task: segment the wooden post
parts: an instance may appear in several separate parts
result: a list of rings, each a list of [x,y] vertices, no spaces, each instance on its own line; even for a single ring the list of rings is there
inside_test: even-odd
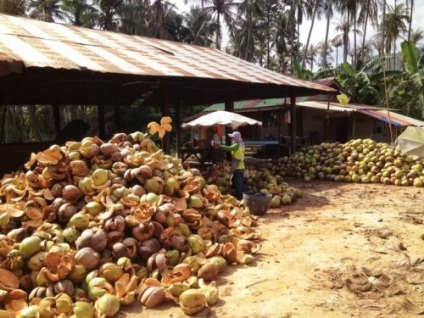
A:
[[[56,137],[61,129],[60,111],[59,106],[57,104],[54,104],[53,107],[53,112],[54,122]]]
[[[177,155],[180,159],[181,157],[181,111],[181,100],[179,99],[177,99],[175,103],[175,109],[176,123],[172,126],[175,126],[176,132],[176,149]]]
[[[168,102],[169,98],[168,93],[168,83],[166,79],[162,79],[161,92],[162,90],[161,107],[162,117],[167,116],[169,116],[169,106]],[[170,150],[170,134],[166,133],[162,141],[162,149],[164,152],[169,154]]]
[[[291,123],[290,140],[291,154],[293,154],[296,150],[296,106],[295,108],[296,102],[295,97],[296,96],[292,95],[290,97],[290,105]]]
[[[98,113],[98,129],[99,137],[103,139],[104,137],[105,139],[105,122],[104,109],[104,105],[97,105]]]
[[[229,85],[225,102],[225,110],[230,112],[234,112],[234,96],[233,86],[231,82]],[[231,143],[230,137],[229,139],[228,136],[229,131],[226,130],[226,134],[225,139],[226,141],[226,145],[230,145]],[[227,157],[230,158],[230,153],[229,154],[228,152]],[[230,127],[230,132],[232,132],[232,130]]]
[[[120,109],[119,105],[114,105],[114,122],[116,131],[114,132],[121,132],[120,114]]]
[[[282,115],[282,104],[285,104],[285,98],[284,98],[282,103],[279,105],[278,112],[278,119],[277,124],[278,122],[278,134],[277,138],[278,142],[277,149],[277,157],[280,157],[281,151],[281,131],[282,119],[281,121]]]

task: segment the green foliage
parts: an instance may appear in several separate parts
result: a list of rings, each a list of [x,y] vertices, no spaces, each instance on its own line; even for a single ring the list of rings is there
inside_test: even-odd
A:
[[[380,103],[381,90],[380,90],[382,78],[379,70],[380,66],[376,62],[371,61],[358,70],[353,67],[352,65],[346,62],[342,63],[337,73],[336,78],[338,80],[342,87],[343,92],[350,96],[352,102],[361,103],[372,105],[376,105]],[[375,74],[380,74],[377,78]]]
[[[315,78],[315,74],[311,71],[307,69],[303,69],[300,64],[299,61],[295,60],[293,64],[294,66],[294,70],[296,77],[306,80],[312,80]]]
[[[405,41],[401,44],[403,59],[405,64],[405,68],[404,72],[399,72],[396,76],[392,76],[389,88],[389,99],[390,105],[393,105],[397,108],[402,109],[405,114],[409,116],[421,119],[424,119],[424,95],[423,91],[424,89],[423,85],[424,81],[424,59],[422,55],[420,57],[419,52],[413,43]]]

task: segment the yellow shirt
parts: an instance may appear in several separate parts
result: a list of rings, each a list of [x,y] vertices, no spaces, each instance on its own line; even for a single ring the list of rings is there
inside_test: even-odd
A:
[[[230,146],[222,145],[220,145],[220,149],[221,149],[225,151],[231,151],[231,154],[233,159],[232,166],[232,170],[235,169],[245,169],[244,160],[244,156],[245,150],[243,146],[242,147],[239,143],[235,143]]]

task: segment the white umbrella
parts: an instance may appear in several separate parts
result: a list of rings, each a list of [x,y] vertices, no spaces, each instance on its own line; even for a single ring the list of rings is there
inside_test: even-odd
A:
[[[182,124],[182,128],[190,128],[207,127],[215,125],[229,126],[234,130],[241,126],[250,125],[262,125],[262,122],[236,113],[221,110],[217,110],[219,111],[212,112],[199,117],[189,122]]]
[[[408,126],[402,134],[397,137],[396,144],[401,151],[406,154],[418,156],[424,158],[424,127],[416,127]]]

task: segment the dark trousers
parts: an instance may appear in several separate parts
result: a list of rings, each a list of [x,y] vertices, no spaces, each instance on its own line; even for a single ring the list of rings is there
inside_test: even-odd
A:
[[[244,188],[244,182],[243,178],[244,174],[244,170],[242,169],[237,169],[233,172],[232,179],[232,186],[235,190],[235,196],[238,200],[242,200],[243,196]]]

